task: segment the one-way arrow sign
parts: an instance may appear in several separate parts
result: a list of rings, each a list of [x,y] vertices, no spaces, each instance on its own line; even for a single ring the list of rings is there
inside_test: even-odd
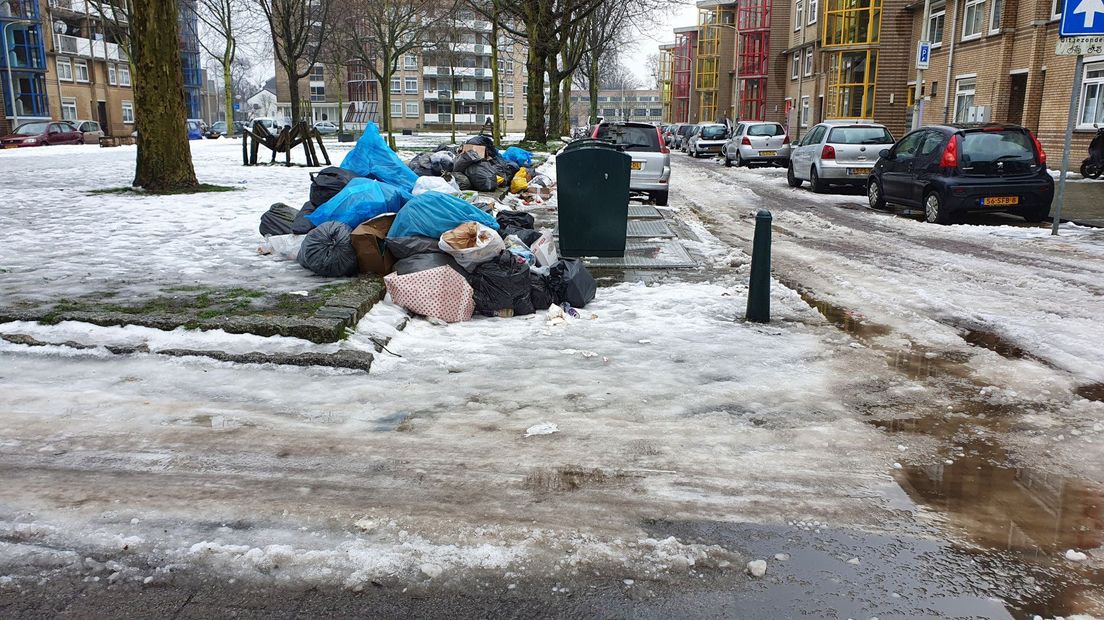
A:
[[[1080,36],[1104,34],[1104,0],[1065,0],[1060,27],[1060,36]]]

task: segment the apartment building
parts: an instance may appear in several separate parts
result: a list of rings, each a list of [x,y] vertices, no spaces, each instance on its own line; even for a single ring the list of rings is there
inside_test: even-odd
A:
[[[469,131],[482,127],[488,117],[495,117],[493,99],[493,77],[496,70],[491,64],[491,24],[469,10],[460,11],[445,30],[439,45],[404,55],[389,84],[390,108],[387,112],[395,130],[449,131],[455,114],[456,127]],[[299,84],[311,122],[341,120],[355,129],[370,121],[380,123],[382,100],[380,86],[372,73],[362,63],[352,63],[340,69],[314,64],[309,76]],[[528,48],[506,36],[500,36],[498,44],[499,114],[507,132],[524,132],[526,116],[527,75],[525,65]],[[290,116],[290,91],[283,71],[277,70],[276,92],[280,116]]]
[[[597,102],[598,114],[606,120],[615,120],[653,123],[657,124],[663,122],[664,110],[660,90],[653,89],[641,90],[602,89],[598,91]],[[590,98],[589,93],[572,96],[570,108],[570,122],[573,127],[583,126],[591,124],[590,111]]]
[[[0,25],[8,53],[0,58],[4,99],[4,114],[0,121],[0,131],[7,133],[16,124],[31,120],[58,119],[98,121],[107,135],[129,135],[134,129],[135,116],[130,67],[124,46],[127,24],[125,13],[110,3],[91,0],[5,0],[0,3]],[[185,99],[190,119],[201,115],[203,74],[199,69],[198,44],[194,13],[185,10],[185,5],[195,0],[184,0],[181,4],[181,49],[196,50],[192,63],[185,54]],[[6,79],[10,69],[12,80]]]
[[[821,21],[820,10],[820,0],[787,0],[793,2],[790,13],[790,19],[786,20],[785,40],[789,43],[781,53],[785,69],[775,77],[784,84],[784,106],[783,121],[789,135],[795,140],[804,135],[805,130],[824,119],[825,97],[825,77],[820,56],[821,44],[819,29]]]
[[[732,118],[736,115],[737,63],[736,47],[738,38],[737,29],[737,2],[730,2],[706,0],[696,3],[699,9],[694,68],[693,95],[695,102],[691,107],[693,122],[713,122],[724,117]]]

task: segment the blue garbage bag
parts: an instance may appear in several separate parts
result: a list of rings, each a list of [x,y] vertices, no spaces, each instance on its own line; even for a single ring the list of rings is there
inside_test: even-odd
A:
[[[353,150],[348,153],[342,162],[340,167],[354,172],[360,176],[371,178],[400,188],[408,192],[412,190],[418,177],[390,148],[380,135],[378,128],[374,123],[368,123],[363,133]]]
[[[313,225],[318,226],[327,221],[341,222],[354,229],[363,222],[385,213],[397,212],[413,197],[409,193],[389,184],[368,178],[358,177],[353,179],[339,192],[307,217]]]
[[[451,195],[439,192],[426,192],[412,198],[397,215],[388,234],[388,238],[404,237],[415,235],[437,238],[442,234],[466,222],[476,221],[498,231],[499,225],[494,218],[466,201]]]
[[[507,160],[515,163],[523,167],[527,167],[532,165],[532,155],[530,152],[515,146],[510,146],[502,153],[502,157]]]

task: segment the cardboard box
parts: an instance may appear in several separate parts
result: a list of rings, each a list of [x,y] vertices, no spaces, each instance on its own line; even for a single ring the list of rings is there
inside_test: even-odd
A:
[[[462,148],[461,152],[474,151],[483,159],[486,159],[486,147],[481,145],[465,144]]]
[[[385,214],[372,219],[359,225],[351,234],[351,242],[357,259],[359,273],[373,273],[381,275],[386,275],[392,272],[395,260],[391,253],[386,249],[385,240],[396,214]]]

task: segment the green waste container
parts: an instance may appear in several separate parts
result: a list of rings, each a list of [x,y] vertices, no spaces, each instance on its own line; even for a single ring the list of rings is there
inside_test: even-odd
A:
[[[623,257],[625,252],[628,210],[631,157],[607,141],[591,139],[584,139],[571,142],[556,158],[558,205],[559,250],[561,255],[571,257]]]

